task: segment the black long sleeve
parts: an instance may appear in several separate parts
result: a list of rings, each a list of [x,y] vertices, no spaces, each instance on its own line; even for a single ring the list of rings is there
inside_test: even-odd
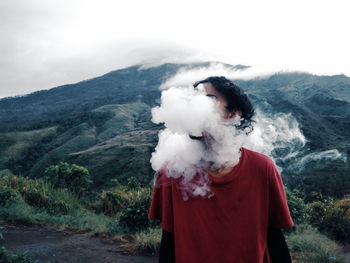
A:
[[[271,260],[272,263],[291,263],[291,260],[288,247],[281,229],[268,228],[267,243]],[[173,233],[169,232],[163,230],[162,235],[160,250],[159,257],[159,263],[175,263],[175,252],[174,237]]]
[[[160,248],[159,257],[159,263],[175,263],[175,252],[174,235],[173,233],[163,230],[162,232],[162,236]]]
[[[277,229],[269,227],[268,232],[267,239],[267,243],[271,260],[272,263],[292,263],[288,247],[281,229]]]

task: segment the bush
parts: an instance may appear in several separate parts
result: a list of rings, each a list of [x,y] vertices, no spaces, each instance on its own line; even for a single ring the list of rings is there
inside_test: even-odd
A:
[[[121,184],[118,179],[114,178],[111,178],[109,182],[105,184],[106,188],[114,188],[120,186]]]
[[[57,165],[53,165],[49,167],[45,170],[45,174],[44,178],[52,184],[56,188],[67,188],[71,192],[79,197],[81,197],[86,191],[90,189],[92,182],[88,170],[84,167],[73,164],[62,162]]]
[[[114,220],[102,214],[95,214],[88,210],[82,205],[82,201],[65,189],[55,189],[47,182],[41,179],[31,179],[23,177],[11,176],[6,177],[0,177],[0,193],[3,193],[3,198],[10,199],[18,195],[19,199],[15,202],[12,202],[5,206],[0,206],[0,217],[3,221],[12,223],[30,225],[34,224],[47,225],[45,224],[91,231],[97,233],[120,232],[120,227],[119,229]]]
[[[119,224],[117,220],[110,220],[109,223],[106,224],[106,230],[107,228],[106,233],[110,236],[114,236],[123,232],[123,230],[122,228]]]
[[[306,206],[302,197],[302,195],[300,191],[294,189],[292,191],[287,188],[286,191],[289,209],[291,213],[291,215],[295,224],[299,224],[307,222],[308,217],[307,216],[306,210]]]
[[[138,179],[139,178],[137,178],[133,176],[132,175],[129,179],[128,177],[127,183],[127,187],[130,189],[136,189],[140,188],[141,184]]]
[[[20,200],[21,198],[20,194],[17,191],[6,186],[2,186],[0,189],[0,206],[6,206],[11,204],[15,202]]]
[[[330,263],[343,262],[343,256],[341,252],[341,247],[333,241],[324,235],[323,235],[317,230],[309,225],[304,224],[296,227],[296,232],[290,234],[286,239],[289,247],[297,262],[310,263]]]
[[[68,201],[71,201],[71,199],[68,195],[63,193],[65,191],[68,193],[66,190],[53,189],[50,184],[39,179],[32,180],[24,177],[10,176],[1,178],[0,183],[0,206],[10,205],[16,202],[25,202],[29,205],[33,207],[38,209],[43,210],[51,214],[67,214],[69,208]]]
[[[3,263],[37,263],[38,261],[32,259],[25,254],[15,254],[11,253],[4,248],[5,247],[0,247],[0,262]]]
[[[36,222],[33,217],[33,211],[31,207],[23,201],[21,202],[16,202],[11,204],[11,205],[4,207],[0,207],[0,217],[2,221],[12,223],[10,224],[31,225]]]
[[[122,187],[118,187],[110,191],[103,191],[100,196],[101,204],[103,213],[106,215],[111,216],[116,216],[128,202],[130,197],[130,193],[126,192],[128,191]]]
[[[323,222],[327,207],[327,204],[324,203],[320,201],[317,201],[307,204],[307,206],[308,222],[315,227],[316,227],[320,230],[321,230],[323,223]]]
[[[322,227],[327,208],[334,202],[334,198],[327,196],[323,195],[322,193],[316,192],[311,192],[308,196],[307,201],[308,199],[306,206],[306,211],[308,219],[308,223],[309,223],[315,227],[316,227],[321,231],[323,230]]]
[[[162,229],[160,228],[149,228],[147,229],[137,233],[134,235],[135,241],[135,250],[140,251],[147,253],[154,254],[159,252],[161,240],[162,233]]]
[[[140,188],[139,190],[131,191],[131,194],[127,204],[123,208],[120,215],[119,220],[120,223],[125,229],[127,231],[133,232],[147,229],[151,224],[148,218],[148,211],[151,200],[151,196],[152,192],[151,192],[150,188]]]
[[[350,199],[342,199],[335,202],[328,207],[327,207],[323,221],[322,228],[326,231],[336,239],[342,242],[350,242]]]
[[[46,195],[41,192],[35,191],[21,191],[21,193],[25,200],[30,206],[44,210],[50,214],[61,214],[63,215],[68,214],[69,205],[63,200],[56,200],[51,197]]]
[[[7,187],[11,189],[16,190],[19,192],[24,191],[39,191],[46,194],[52,190],[52,189],[51,185],[47,182],[43,180],[37,179],[31,179],[27,177],[17,176],[4,176],[0,178],[0,185],[3,189],[3,187]]]

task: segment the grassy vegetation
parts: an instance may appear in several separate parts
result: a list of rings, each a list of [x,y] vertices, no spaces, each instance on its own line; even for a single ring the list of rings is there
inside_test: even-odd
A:
[[[158,103],[160,92],[158,88],[162,81],[174,74],[181,65],[167,64],[141,71],[137,66],[112,72],[100,77],[74,84],[15,98],[0,99],[0,118],[2,122],[0,137],[0,220],[9,223],[53,225],[59,228],[73,228],[112,236],[127,234],[134,236],[135,248],[154,253],[159,248],[160,230],[156,222],[148,222],[146,216],[152,190],[149,184],[153,174],[149,161],[151,152],[156,144],[158,127],[151,123],[150,108]],[[271,106],[272,114],[279,112],[292,113],[299,123],[304,135],[308,140],[307,147],[311,153],[335,148],[347,155],[347,161],[314,161],[307,165],[302,174],[296,174],[285,165],[284,173],[288,187],[300,189],[305,195],[294,191],[287,191],[291,213],[294,220],[301,227],[288,232],[288,241],[293,252],[301,262],[334,262],[340,260],[334,241],[346,243],[350,241],[350,201],[341,198],[349,193],[350,183],[348,173],[350,165],[350,157],[346,147],[349,143],[350,111],[349,103],[336,98],[349,99],[349,78],[342,76],[321,77],[308,74],[274,74],[268,78],[236,81],[249,93],[259,99],[254,104],[257,108],[267,104]],[[82,165],[88,168],[94,184],[87,195],[80,195],[49,181],[14,176],[13,174],[39,178],[43,176],[47,167],[62,161]],[[314,190],[341,200],[312,196]],[[133,176],[141,183],[137,184],[127,181]],[[111,184],[116,177],[122,184]],[[309,223],[313,228],[304,226]]]
[[[99,107],[84,115],[82,119],[62,120],[61,125],[48,128],[29,131],[0,133],[0,171],[8,169],[14,173],[35,178],[42,177],[46,168],[62,161],[82,165],[89,169],[96,189],[102,189],[103,185],[111,179],[117,178],[125,183],[130,176],[136,176],[145,183],[150,181],[153,173],[150,166],[149,159],[156,142],[158,129],[150,121],[150,106],[141,102],[134,102],[125,104],[112,104]]]
[[[157,225],[157,222],[152,222],[147,219],[148,208],[151,198],[151,187],[141,187],[136,177],[129,178],[127,185],[121,185],[117,183],[108,190],[98,193],[82,196],[77,190],[78,184],[74,184],[73,187],[68,187],[66,183],[62,185],[55,185],[46,178],[35,179],[19,176],[8,175],[0,177],[0,220],[4,222],[13,224],[36,225],[51,225],[60,228],[70,228],[88,231],[94,234],[119,235],[135,233]],[[67,168],[67,164],[61,163],[58,170],[56,165],[49,168],[50,174],[56,169],[58,174],[63,168]],[[70,167],[76,169],[75,164]]]
[[[135,237],[134,250],[139,251],[141,251],[145,253],[154,254],[159,252],[161,239],[162,231],[162,229],[158,227],[159,228],[149,228],[145,230],[139,232],[135,234]]]
[[[0,177],[0,220],[4,223],[32,225],[49,225],[62,229],[67,228],[87,231],[93,234],[107,235],[113,238],[121,240],[125,236],[132,237],[133,241],[126,246],[129,250],[152,254],[156,254],[159,250],[162,231],[158,221],[151,221],[147,219],[147,215],[152,193],[151,185],[142,187],[137,177],[130,177],[126,184],[122,184],[117,180],[112,180],[109,184],[109,188],[99,193],[91,192],[89,196],[79,196],[74,188],[66,188],[67,184],[59,185],[53,184],[44,178],[38,179],[32,179],[19,176],[8,175]],[[297,226],[293,229],[285,233],[291,253],[297,262],[342,262],[341,246],[331,237],[338,237],[331,233],[337,233],[348,226],[349,218],[346,212],[349,206],[348,199],[340,200],[333,200],[320,195],[313,202],[305,203],[300,192],[287,190],[290,209]],[[335,216],[338,221],[337,226],[332,228],[327,225]],[[52,166],[50,171],[61,171],[56,166]],[[61,168],[67,168],[67,164],[60,164]],[[315,213],[314,217],[307,213]],[[322,229],[321,233],[317,228]],[[72,165],[72,169],[77,167]]]
[[[17,254],[9,252],[5,247],[0,247],[0,262],[5,263],[38,263],[38,261],[36,260],[34,260],[27,256],[25,253]]]
[[[102,214],[97,214],[83,206],[80,200],[66,189],[54,189],[51,184],[41,179],[32,179],[16,176],[5,176],[0,178],[0,198],[1,202],[0,211],[0,219],[5,222],[14,224],[35,225],[54,225],[60,228],[72,228],[82,230],[90,231],[94,233],[107,233],[115,230],[115,220]]]
[[[4,169],[9,159],[15,159],[19,158],[23,151],[27,148],[39,142],[43,138],[50,135],[55,134],[57,127],[56,126],[28,131],[6,132],[0,133],[0,170]]]
[[[305,224],[296,227],[296,231],[287,236],[287,242],[290,249],[294,258],[297,262],[304,263],[340,263],[344,260],[340,245],[326,236],[322,234],[316,229],[309,225]]]

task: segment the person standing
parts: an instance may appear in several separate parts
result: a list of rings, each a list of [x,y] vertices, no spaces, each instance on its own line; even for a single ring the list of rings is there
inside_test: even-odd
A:
[[[214,194],[212,198],[205,198],[195,197],[183,201],[179,185],[179,178],[168,177],[166,168],[159,171],[156,175],[154,188],[148,216],[149,219],[159,219],[163,230],[159,258],[160,263],[174,262],[179,263],[275,263],[279,262],[286,263],[291,262],[288,248],[281,230],[293,227],[294,223],[289,210],[282,179],[273,161],[266,155],[241,147],[239,163],[232,167],[225,167],[213,168],[209,165],[203,172],[207,174],[211,182],[210,187]],[[209,77],[194,84],[195,88],[202,83],[207,96],[212,97],[218,102],[220,113],[225,120],[240,115],[242,121],[238,128],[243,130],[252,130],[254,110],[252,104],[243,90],[231,81],[224,77]],[[192,138],[207,142],[209,138],[200,138]]]

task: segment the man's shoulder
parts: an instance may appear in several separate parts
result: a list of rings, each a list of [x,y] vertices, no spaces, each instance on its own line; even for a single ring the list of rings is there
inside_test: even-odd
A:
[[[244,149],[244,155],[245,153],[247,162],[252,163],[257,166],[264,167],[266,167],[265,168],[269,166],[274,165],[274,161],[268,156],[264,154],[242,147],[243,151]]]

